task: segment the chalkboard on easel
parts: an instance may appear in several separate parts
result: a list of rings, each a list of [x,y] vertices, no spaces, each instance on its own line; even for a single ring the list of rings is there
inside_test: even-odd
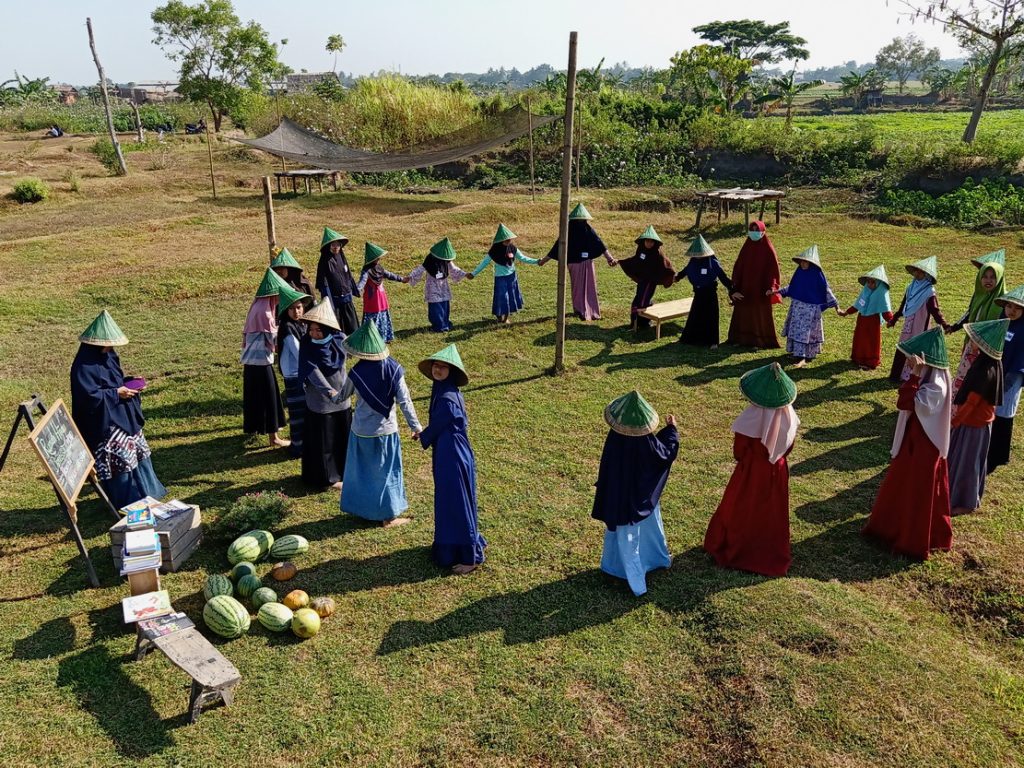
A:
[[[94,467],[94,459],[85,442],[62,401],[58,399],[41,418],[29,435],[29,439],[43,463],[58,494],[73,516],[77,510],[77,498],[84,484],[89,479]]]

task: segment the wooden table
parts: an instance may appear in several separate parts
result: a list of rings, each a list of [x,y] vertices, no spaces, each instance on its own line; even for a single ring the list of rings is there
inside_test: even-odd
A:
[[[749,229],[750,211],[750,202],[761,202],[758,220],[763,220],[766,202],[775,201],[775,222],[777,226],[781,221],[781,209],[782,201],[786,195],[784,191],[774,190],[756,190],[736,187],[734,188],[699,191],[695,194],[700,200],[696,222],[694,228],[699,229],[703,212],[708,200],[714,200],[718,207],[718,223],[720,224],[724,214],[728,219],[731,202],[742,202],[744,206],[745,227]]]
[[[323,179],[329,177],[334,191],[338,191],[338,172],[324,169],[298,169],[274,172],[277,182],[278,195],[282,193],[281,178],[291,179],[293,194],[297,194],[297,180],[303,180],[307,194],[311,194],[311,180],[315,179],[318,183],[320,192],[323,193]]]
[[[687,316],[690,312],[693,300],[691,297],[652,305],[638,312],[638,316],[651,320],[655,324],[656,334],[656,339],[660,339],[660,331],[662,322]]]

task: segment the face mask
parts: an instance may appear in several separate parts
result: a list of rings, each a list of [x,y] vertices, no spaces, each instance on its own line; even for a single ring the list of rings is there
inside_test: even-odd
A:
[[[748,232],[749,239],[756,242],[763,238],[764,232],[755,230]]]
[[[328,335],[321,339],[311,339],[312,343],[319,345],[323,345],[329,342],[332,338],[333,334],[332,335]]]

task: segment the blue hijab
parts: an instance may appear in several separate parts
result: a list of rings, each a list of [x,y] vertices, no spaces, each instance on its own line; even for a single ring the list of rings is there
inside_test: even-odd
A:
[[[1007,329],[1002,358],[1002,362],[1004,374],[1024,372],[1024,316],[1016,320],[1011,321]]]
[[[914,315],[935,293],[934,285],[930,278],[926,277],[924,279],[914,280],[908,285],[905,294],[903,316],[908,317]]]
[[[384,418],[389,417],[397,396],[399,384],[404,377],[404,370],[393,358],[389,357],[382,360],[360,360],[349,371],[349,377],[360,396],[367,405]]]
[[[881,315],[892,311],[889,288],[885,283],[878,280],[876,288],[872,289],[865,283],[859,296],[853,305],[861,316]]]
[[[791,280],[787,290],[788,297],[808,304],[817,305],[824,310],[830,304],[831,292],[826,278],[822,270],[812,263],[807,269],[797,268]]]
[[[127,399],[121,399],[116,390],[124,384],[125,378],[116,350],[103,351],[101,347],[82,343],[71,367],[72,417],[82,434],[89,448],[94,452],[108,440],[112,428],[117,427],[129,435],[135,435],[142,430],[144,419],[138,395]]]
[[[305,382],[315,369],[319,369],[325,377],[329,378],[339,370],[344,368],[345,354],[342,343],[346,335],[340,332],[336,332],[318,341],[313,339],[311,335],[307,333],[300,341],[298,378],[300,382]]]

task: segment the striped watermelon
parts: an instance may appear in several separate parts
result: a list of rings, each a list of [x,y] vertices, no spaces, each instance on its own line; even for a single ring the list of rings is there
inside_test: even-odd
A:
[[[257,615],[258,622],[267,629],[274,632],[283,632],[290,628],[294,616],[292,611],[281,603],[275,602],[269,602],[260,606]]]
[[[251,622],[249,614],[245,607],[232,597],[225,595],[218,595],[209,600],[203,608],[203,620],[209,629],[219,635],[226,638],[236,638],[248,631]]]
[[[267,555],[275,540],[271,532],[266,530],[256,529],[242,535],[256,538],[260,548],[260,554],[258,559],[261,559]]]
[[[256,567],[252,562],[242,561],[235,564],[230,573],[230,578],[235,581],[246,575],[256,575]]]
[[[258,560],[261,556],[260,543],[256,538],[247,534],[239,537],[232,542],[227,552],[228,561],[233,565],[239,564],[244,561],[251,562]]]
[[[303,553],[307,552],[309,545],[308,540],[299,535],[286,535],[276,540],[270,548],[269,553],[272,559],[279,560],[286,560]]]
[[[248,598],[258,589],[262,586],[262,582],[258,576],[250,574],[241,577],[238,582],[237,587],[237,591],[240,597],[244,598]]]
[[[278,595],[271,587],[260,587],[253,592],[251,596],[251,603],[257,610],[266,603],[274,602],[278,602]]]
[[[233,587],[231,582],[226,576],[219,574],[212,574],[207,579],[203,589],[204,599],[209,600],[216,596],[221,595],[231,596],[233,593]]]

